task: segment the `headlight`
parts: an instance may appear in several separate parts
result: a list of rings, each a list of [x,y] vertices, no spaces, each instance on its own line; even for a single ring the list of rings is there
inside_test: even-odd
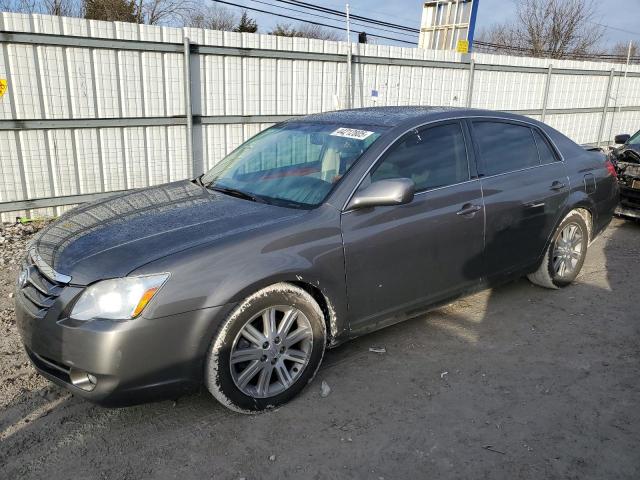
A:
[[[71,313],[71,318],[78,320],[90,320],[95,318],[123,320],[135,318],[139,315],[169,277],[168,273],[122,278],[99,281],[86,289],[75,304]]]

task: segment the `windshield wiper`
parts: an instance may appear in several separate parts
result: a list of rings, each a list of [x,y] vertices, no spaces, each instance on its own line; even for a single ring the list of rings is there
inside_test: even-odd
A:
[[[193,179],[192,182],[193,182],[202,187],[204,186],[203,181],[202,183],[202,178],[204,175],[205,174],[201,174]]]
[[[302,209],[306,209],[310,207],[309,205],[299,202],[292,200],[285,199],[274,197],[267,197],[269,198],[264,200],[274,205],[279,206],[291,208]]]
[[[224,187],[216,185],[207,185],[206,188],[226,194],[232,196],[252,201],[259,203],[266,203],[266,201],[257,196],[248,193],[241,190],[228,187]]]

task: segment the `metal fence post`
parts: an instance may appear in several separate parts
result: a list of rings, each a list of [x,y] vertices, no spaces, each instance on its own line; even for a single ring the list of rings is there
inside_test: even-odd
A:
[[[184,40],[185,44],[184,50],[185,64],[185,112],[187,119],[187,125],[188,133],[187,137],[188,161],[191,166],[193,176],[197,176],[204,172],[203,151],[202,114],[201,82],[200,55],[198,49],[198,45],[191,43],[189,38],[185,36]]]
[[[33,45],[32,49],[34,62],[34,73],[39,100],[41,118],[45,119],[48,117],[46,109],[45,93],[44,85],[42,76],[45,75],[40,66],[39,54],[40,54],[38,46]],[[57,192],[56,183],[54,177],[54,167],[50,144],[49,130],[43,130],[45,156],[47,164],[47,174],[50,190],[50,196],[57,197]],[[58,208],[54,208],[54,215],[58,215],[59,211]],[[72,108],[70,104],[68,108]],[[64,79],[67,81],[68,77]]]
[[[475,67],[475,61],[471,57],[469,65],[469,77],[467,91],[467,102],[466,106],[469,108],[472,106],[473,92],[474,77]]]
[[[621,112],[620,99],[620,88],[623,81],[626,85],[626,80],[628,72],[632,48],[632,41],[630,41],[629,44],[624,74],[620,79],[619,77],[616,92],[616,96],[615,96],[611,122],[610,121],[609,139],[613,139],[613,129],[616,110],[619,114]]]
[[[609,101],[615,70],[612,68],[610,72],[606,93],[598,134],[598,139],[597,146],[601,146],[602,142],[602,138],[605,126],[608,108]]]
[[[346,7],[346,20],[347,42],[347,62],[346,95],[346,108],[352,108],[352,46],[351,42],[350,21],[350,12],[349,5],[347,2]]]
[[[188,163],[192,168],[192,175],[196,174],[193,161],[193,140],[192,136],[193,132],[193,118],[191,98],[191,79],[190,42],[189,38],[185,36],[183,41],[184,45],[184,72],[185,94],[185,112],[187,123],[187,155]]]
[[[543,97],[543,101],[541,119],[542,122],[545,122],[548,99],[552,74],[552,65],[550,64],[548,68],[548,71],[545,86]]]

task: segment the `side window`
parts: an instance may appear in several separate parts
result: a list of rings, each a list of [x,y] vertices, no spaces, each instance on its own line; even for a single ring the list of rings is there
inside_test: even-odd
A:
[[[474,135],[479,146],[484,166],[484,175],[488,176],[508,172],[539,165],[540,161],[532,130],[528,127],[508,123],[487,121],[474,121],[473,125]]]
[[[533,129],[535,139],[538,149],[541,163],[544,164],[552,163],[559,160],[556,155],[551,148],[547,140],[543,136],[537,129]]]
[[[465,143],[461,126],[458,122],[428,128],[408,134],[391,147],[381,162],[374,169],[371,176],[371,181],[396,178],[408,178],[414,181],[417,191],[421,191],[454,184],[469,180],[469,168]]]

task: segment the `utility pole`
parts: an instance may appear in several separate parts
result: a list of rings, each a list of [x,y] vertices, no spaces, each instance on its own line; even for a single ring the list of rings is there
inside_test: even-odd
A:
[[[351,102],[352,94],[351,96],[352,78],[352,60],[350,28],[350,12],[349,5],[347,2],[346,7],[346,25],[348,49],[347,52],[347,74],[346,103],[346,108],[351,108]]]

